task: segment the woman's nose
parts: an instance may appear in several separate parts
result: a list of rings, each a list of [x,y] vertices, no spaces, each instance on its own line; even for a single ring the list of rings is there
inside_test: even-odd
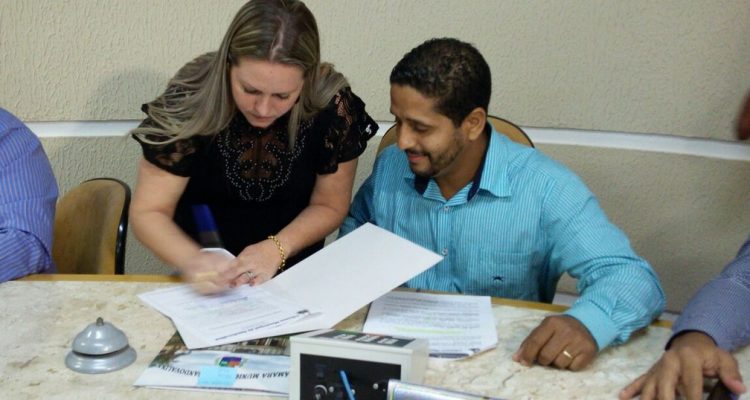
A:
[[[254,106],[254,110],[257,116],[261,117],[265,117],[269,116],[270,110],[270,101],[269,97],[265,96],[260,96],[256,101]]]

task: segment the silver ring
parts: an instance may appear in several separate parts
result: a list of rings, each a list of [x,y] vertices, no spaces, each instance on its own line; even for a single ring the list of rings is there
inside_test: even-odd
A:
[[[242,274],[247,277],[248,281],[251,281],[253,279],[254,275],[249,272],[251,271],[246,271]]]
[[[573,359],[573,357],[567,350],[563,350],[562,354],[566,357],[570,359]]]

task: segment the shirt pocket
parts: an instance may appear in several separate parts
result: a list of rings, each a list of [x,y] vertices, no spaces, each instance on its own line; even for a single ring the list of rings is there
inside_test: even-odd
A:
[[[535,301],[539,299],[539,270],[532,265],[533,253],[507,253],[484,249],[472,252],[465,270],[466,278],[466,286],[462,292],[469,294],[477,294]]]

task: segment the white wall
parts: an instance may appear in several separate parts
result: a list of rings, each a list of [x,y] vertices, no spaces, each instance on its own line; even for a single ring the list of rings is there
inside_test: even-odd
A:
[[[494,94],[491,111],[524,126],[577,128],[601,131],[639,132],[730,139],[732,125],[740,100],[750,85],[750,0],[628,0],[432,0],[428,2],[407,0],[307,0],[320,25],[323,58],[335,63],[348,77],[377,120],[389,120],[387,82],[390,69],[403,54],[427,38],[450,35],[476,44],[493,68]],[[140,119],[139,105],[155,96],[181,65],[203,52],[216,49],[231,19],[244,0],[134,0],[122,1],[66,0],[44,1],[0,0],[0,49],[3,55],[0,104],[28,121]]]

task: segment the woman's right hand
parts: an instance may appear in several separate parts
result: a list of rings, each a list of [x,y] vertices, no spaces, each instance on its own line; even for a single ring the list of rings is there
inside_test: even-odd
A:
[[[187,282],[191,283],[198,292],[205,294],[218,293],[230,287],[230,281],[238,275],[229,263],[235,258],[230,252],[223,254],[199,249],[199,245],[175,224],[173,218],[177,204],[187,186],[189,178],[174,175],[141,158],[139,165],[138,179],[130,208],[130,220],[133,231],[140,242],[152,251],[164,262],[177,268]]]
[[[200,251],[191,257],[182,270],[186,281],[192,284],[193,288],[200,293],[205,295],[219,293],[231,287],[231,282],[238,274],[233,262],[234,257],[227,253],[223,253],[212,251]]]

